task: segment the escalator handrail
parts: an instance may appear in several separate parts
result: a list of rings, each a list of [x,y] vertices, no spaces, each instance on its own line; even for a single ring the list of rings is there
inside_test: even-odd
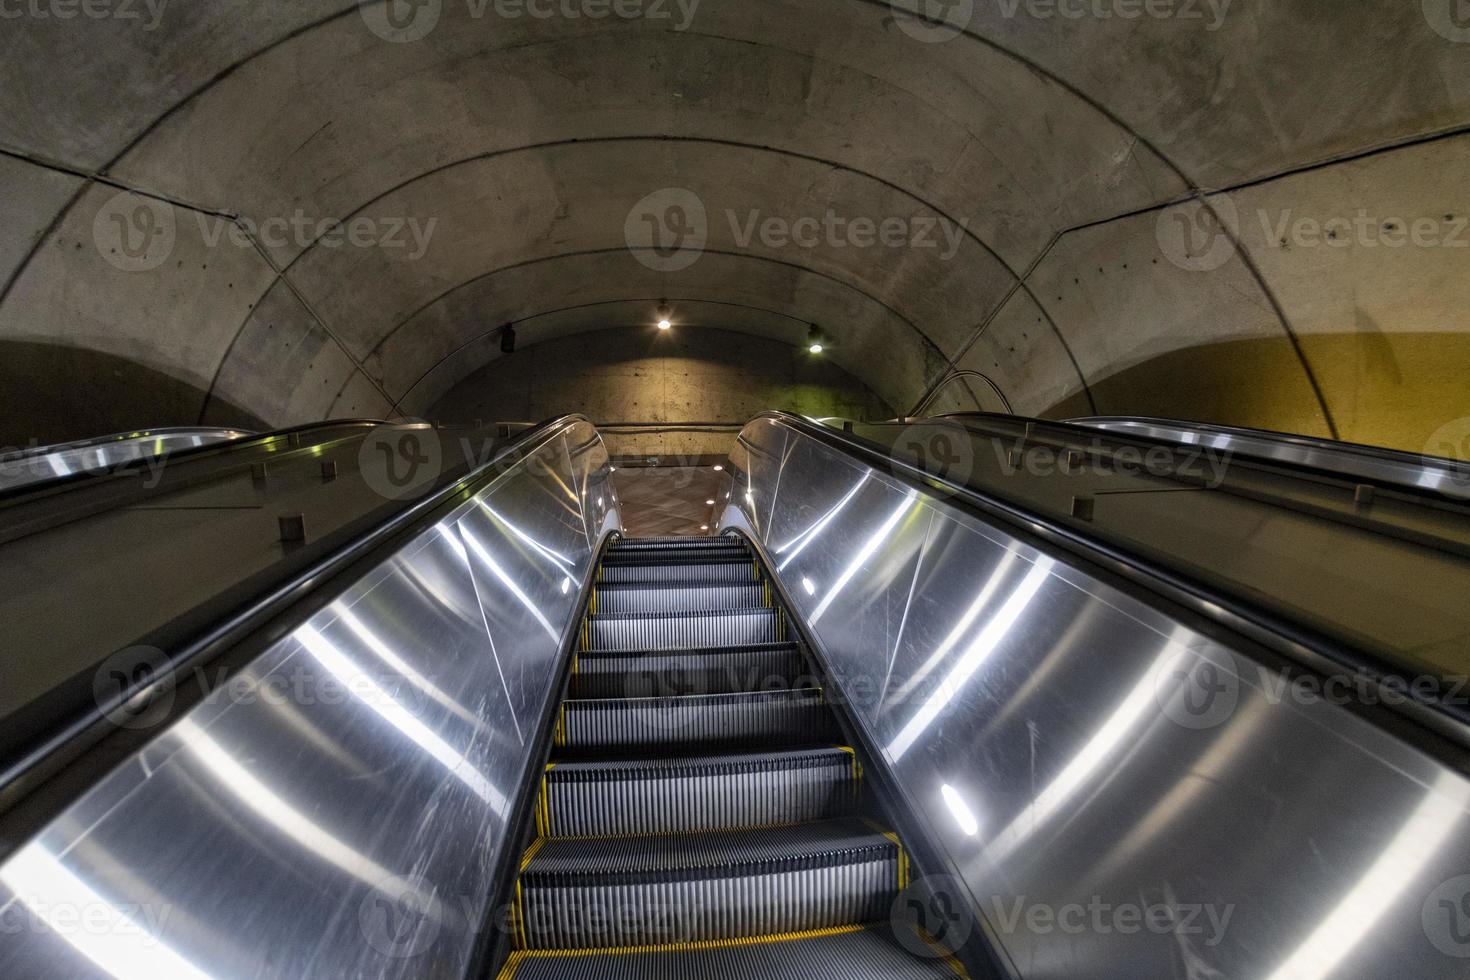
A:
[[[947,500],[1000,523],[1018,537],[1058,547],[1173,602],[1235,634],[1245,636],[1315,674],[1331,675],[1347,669],[1380,684],[1394,681],[1396,697],[1379,698],[1381,704],[1463,747],[1470,747],[1470,710],[1428,699],[1395,662],[1377,652],[1359,648],[1159,562],[1075,530],[1045,514],[921,468],[885,450],[881,443],[786,412],[772,411],[758,414],[747,426],[766,419],[780,423],[922,491],[942,486]],[[739,440],[748,446],[743,432]]]
[[[264,625],[286,618],[312,593],[381,548],[413,537],[441,515],[578,423],[589,422],[579,414],[554,417],[512,437],[489,458],[324,557],[271,583],[264,591],[201,630],[169,658],[168,669],[104,701],[91,704],[77,716],[56,723],[43,738],[15,758],[0,760],[0,799],[57,754],[90,732],[105,731],[108,720],[127,704],[148,698],[151,692],[165,690],[183,672],[205,664],[247,639]],[[15,800],[6,799],[0,813],[14,806]],[[27,785],[21,796],[31,792]]]
[[[169,452],[164,455],[174,465],[224,454],[259,448],[281,438],[307,434],[320,429],[339,428],[371,428],[395,423],[369,419],[341,419],[320,421],[262,433],[247,433],[240,438],[210,443]],[[133,476],[160,457],[144,456],[102,469],[80,471],[0,490],[0,506],[9,505],[26,497],[79,487],[99,485],[110,480],[120,480]],[[0,464],[34,458],[35,453],[45,453],[73,448],[73,445],[58,445],[0,459]],[[148,430],[155,434],[166,430]]]
[[[255,430],[231,427],[193,426],[175,426],[143,429],[20,449],[0,454],[0,466],[37,456],[101,447],[120,443],[171,436],[210,435],[219,435],[222,441],[234,434],[240,437],[259,435]]]
[[[1179,445],[1204,445],[1237,455],[1405,487],[1409,489],[1451,495],[1463,501],[1470,493],[1470,463],[1443,457],[1267,430],[1136,416],[1100,416],[1066,420],[1065,424]],[[1192,434],[1204,435],[1206,439],[1190,440]]]

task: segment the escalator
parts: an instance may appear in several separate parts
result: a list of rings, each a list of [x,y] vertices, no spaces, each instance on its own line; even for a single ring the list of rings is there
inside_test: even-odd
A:
[[[965,976],[958,962],[914,937],[895,938],[891,910],[909,882],[909,855],[880,806],[864,788],[862,760],[842,740],[835,717],[757,558],[738,538],[621,540],[607,551],[580,630],[568,693],[554,721],[553,748],[534,810],[534,836],[523,855],[512,906],[513,950],[499,975],[502,979],[676,977],[923,978]]]

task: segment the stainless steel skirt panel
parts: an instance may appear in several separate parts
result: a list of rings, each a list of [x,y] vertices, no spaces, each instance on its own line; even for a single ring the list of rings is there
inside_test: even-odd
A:
[[[1463,978],[1470,958],[1470,780],[1357,713],[1286,682],[1279,674],[1061,560],[783,424],[761,419],[748,428],[722,528],[743,528],[764,545],[796,609],[825,649],[834,678],[828,698],[845,701],[876,739],[897,780],[957,868],[997,947],[1019,977],[1154,977],[1372,980],[1385,976]]]
[[[604,476],[609,461],[590,426],[578,424],[496,479],[485,491],[423,534],[172,724],[0,867],[0,975],[8,977],[463,977],[492,892],[491,875],[503,848],[519,846],[506,822],[531,749],[535,712],[548,696],[563,632],[574,625],[579,583],[589,572],[597,537],[619,519]]]

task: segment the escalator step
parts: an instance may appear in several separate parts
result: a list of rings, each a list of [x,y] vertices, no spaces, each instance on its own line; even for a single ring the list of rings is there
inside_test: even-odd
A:
[[[647,583],[665,582],[683,585],[722,582],[735,583],[756,581],[755,566],[749,556],[697,562],[683,557],[676,563],[646,562],[603,562],[599,580],[605,584],[642,582]]]
[[[906,885],[906,858],[893,837],[851,818],[779,828],[648,837],[547,840],[532,854],[521,875],[519,921],[526,949],[571,949],[658,945],[760,936],[887,920],[898,892]]]
[[[685,563],[715,560],[743,560],[749,563],[753,557],[749,549],[738,543],[730,544],[711,544],[696,546],[622,549],[616,548],[610,549],[604,557],[604,565],[643,564],[658,562],[670,562]]]
[[[596,651],[640,651],[681,649],[722,645],[778,642],[784,640],[782,624],[776,609],[753,609],[695,613],[664,613],[621,615],[596,615],[590,618],[589,649]]]
[[[733,537],[685,536],[666,537],[626,538],[619,540],[612,546],[612,550],[641,550],[671,547],[706,547],[714,545],[741,545],[740,539]]]
[[[812,678],[800,648],[796,643],[771,643],[672,651],[590,652],[581,654],[570,690],[572,698],[597,699],[668,697],[681,695],[750,692],[810,686]]]
[[[550,837],[685,833],[812,822],[851,813],[856,803],[860,775],[851,749],[829,748],[803,751],[680,759],[558,764],[549,770],[544,783],[540,830]]]
[[[693,976],[706,980],[929,980],[964,976],[961,971],[939,958],[919,959],[904,951],[881,928],[844,927],[790,938],[781,936],[678,948],[589,952],[515,952],[498,980],[684,980]]]
[[[556,744],[578,749],[697,744],[735,744],[742,748],[763,743],[781,747],[804,744],[830,743],[834,736],[832,717],[819,689],[638,699],[574,700],[565,702]]]
[[[600,615],[711,611],[762,608],[768,604],[765,587],[762,583],[750,582],[738,584],[677,585],[615,584],[598,586],[596,609]]]

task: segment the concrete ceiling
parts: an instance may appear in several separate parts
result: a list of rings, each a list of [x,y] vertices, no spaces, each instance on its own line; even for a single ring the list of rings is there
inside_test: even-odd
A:
[[[1138,19],[1092,14],[1143,8],[1127,0],[1062,1],[1075,18],[1028,0],[957,0],[963,31],[916,19],[909,11],[943,12],[928,0],[499,0],[213,0],[206,4],[114,4],[108,17],[21,17],[0,29],[0,341],[13,394],[3,407],[38,432],[73,435],[149,404],[139,387],[157,391],[155,418],[117,418],[120,425],[252,417],[267,423],[423,411],[499,354],[496,327],[515,320],[522,344],[648,320],[661,297],[686,321],[798,344],[814,321],[833,339],[832,358],[893,406],[909,407],[955,366],[986,370],[1024,411],[1130,409],[1126,372],[1165,354],[1243,340],[1267,340],[1280,394],[1231,418],[1321,432],[1350,415],[1293,325],[1318,313],[1323,297],[1284,303],[1240,231],[1240,260],[1202,280],[1159,260],[1157,208],[1210,191],[1259,188],[1388,147],[1435,154],[1423,207],[1449,211],[1466,155],[1453,135],[1470,120],[1470,46],[1429,13],[1435,1],[1155,0]],[[827,214],[904,228],[892,246],[821,232],[807,245],[749,231],[767,218],[823,220]],[[670,259],[641,238],[644,218],[668,218],[671,203],[705,215],[700,234]],[[361,246],[319,234],[329,218],[397,242]],[[35,399],[83,385],[91,397],[38,409]],[[1456,254],[1430,259],[1451,276]]]

